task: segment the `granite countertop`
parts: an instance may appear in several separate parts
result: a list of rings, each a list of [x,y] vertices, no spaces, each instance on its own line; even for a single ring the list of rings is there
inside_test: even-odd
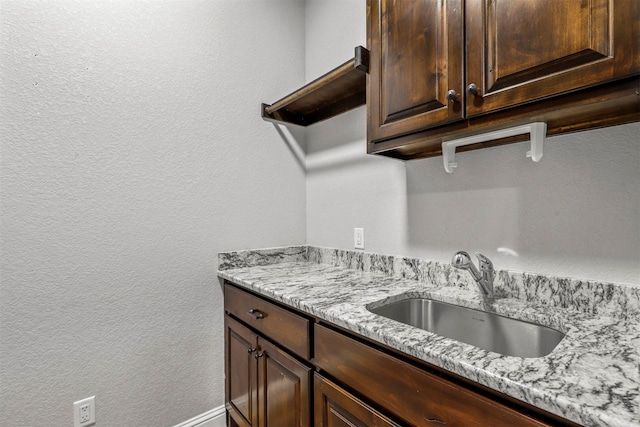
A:
[[[562,417],[587,426],[640,426],[640,314],[640,289],[632,286],[553,278],[522,273],[499,271],[495,281],[496,299],[492,304],[484,303],[465,273],[444,264],[413,259],[303,246],[262,250],[221,253],[218,275],[222,278],[352,331]],[[493,312],[513,318],[539,323],[562,331],[567,335],[549,355],[539,358],[522,358],[502,355],[400,323],[372,313],[366,309],[408,296],[419,296]]]

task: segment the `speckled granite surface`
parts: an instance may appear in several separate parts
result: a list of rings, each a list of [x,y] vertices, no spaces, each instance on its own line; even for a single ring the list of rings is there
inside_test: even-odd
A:
[[[504,271],[499,271],[495,280],[496,300],[489,305],[481,299],[467,272],[454,269],[446,264],[415,259],[315,247],[297,246],[284,248],[224,253],[219,254],[219,276],[250,289],[460,375],[578,423],[588,426],[640,426],[640,289],[632,286],[580,281]],[[567,335],[550,355],[540,358],[523,358],[500,355],[375,315],[366,309],[409,296],[422,296],[473,308],[480,308],[518,319],[532,321],[561,330]]]

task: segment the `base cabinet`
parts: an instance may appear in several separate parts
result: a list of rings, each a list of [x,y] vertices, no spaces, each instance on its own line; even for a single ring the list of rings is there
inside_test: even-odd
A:
[[[227,283],[225,287],[225,340],[226,406],[228,413],[228,425],[232,427],[379,427],[412,426],[510,427],[514,426],[541,427],[557,426],[576,427],[577,424],[469,382],[422,362],[410,360],[404,355],[365,340],[360,337],[278,303],[271,301]],[[298,337],[292,341],[291,333]],[[280,335],[286,344],[281,344]]]
[[[225,316],[226,346],[227,409],[229,414],[229,425],[236,425],[242,427],[278,427],[282,426],[305,427],[309,425],[310,415],[310,389],[311,369],[270,342],[230,317]]]

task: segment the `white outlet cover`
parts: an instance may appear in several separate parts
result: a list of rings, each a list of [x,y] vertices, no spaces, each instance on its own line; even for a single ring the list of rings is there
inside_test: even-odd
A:
[[[85,427],[95,425],[95,396],[91,396],[91,397],[77,401],[73,403],[74,411],[74,427]],[[89,409],[89,415],[88,420],[83,422],[80,420],[80,416],[81,408],[88,405]]]
[[[354,228],[354,248],[357,249],[364,249],[364,229],[362,228]]]

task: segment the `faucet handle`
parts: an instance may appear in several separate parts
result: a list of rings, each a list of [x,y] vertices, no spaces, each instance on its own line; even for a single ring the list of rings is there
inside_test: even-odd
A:
[[[478,252],[474,252],[475,256],[477,257],[479,262],[479,266],[481,270],[489,269],[493,270],[493,265],[490,259]]]
[[[492,297],[493,295],[493,282],[495,278],[495,271],[492,262],[485,256],[477,252],[475,254],[479,261],[479,269],[482,275],[488,282],[492,290],[486,292]]]

